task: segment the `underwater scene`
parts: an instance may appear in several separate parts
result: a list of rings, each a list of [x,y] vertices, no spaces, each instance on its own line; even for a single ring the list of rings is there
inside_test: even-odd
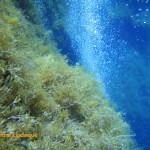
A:
[[[44,0],[0,0],[0,150],[150,150],[150,43],[150,0]]]

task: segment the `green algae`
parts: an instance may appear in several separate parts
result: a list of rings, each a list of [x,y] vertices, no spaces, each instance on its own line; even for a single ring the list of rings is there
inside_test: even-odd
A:
[[[83,68],[79,66],[68,66],[66,58],[57,53],[56,43],[52,42],[45,42],[45,33],[42,25],[37,25],[35,21],[31,23],[29,17],[33,18],[32,11],[26,12],[28,18],[19,8],[19,1],[3,0],[0,3],[0,134],[7,134],[20,133],[32,134],[36,133],[38,136],[37,138],[17,137],[0,137],[0,149],[9,150],[24,150],[22,149],[37,150],[41,149],[44,150],[48,149],[55,150],[71,150],[75,149],[80,150],[118,150],[125,149],[130,150],[137,149],[134,142],[130,135],[131,133],[129,125],[123,121],[121,113],[116,112],[110,105],[108,100],[104,96],[102,92],[101,86],[92,76],[85,72]],[[32,5],[27,5],[26,11],[33,10],[35,15],[36,8],[32,9]]]

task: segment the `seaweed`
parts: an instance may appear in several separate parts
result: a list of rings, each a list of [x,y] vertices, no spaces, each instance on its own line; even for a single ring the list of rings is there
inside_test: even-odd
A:
[[[25,17],[24,14],[16,5],[15,1],[7,0],[2,0],[0,3],[0,82],[0,149],[10,150],[14,149],[16,150],[31,149],[35,150],[42,149],[51,149],[55,150],[70,149],[90,149],[94,150],[101,149],[117,150],[122,149],[136,149],[136,145],[132,137],[132,133],[128,124],[123,119],[121,113],[115,111],[103,94],[101,84],[98,82],[79,65],[73,66],[69,66],[67,62],[67,58],[59,54],[56,44],[53,40],[49,39],[49,43],[45,42],[44,35],[47,33],[43,31],[42,25],[37,27],[37,25]],[[37,134],[37,138],[27,137],[2,137],[13,133],[20,134]],[[40,32],[41,36],[37,36]]]

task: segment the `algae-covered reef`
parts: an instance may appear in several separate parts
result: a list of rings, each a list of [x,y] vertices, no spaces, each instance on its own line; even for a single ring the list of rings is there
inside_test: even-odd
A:
[[[31,22],[29,18],[32,11],[27,13],[25,12],[28,16],[25,15],[21,8],[19,8],[19,1],[9,0],[1,0],[0,3],[0,150],[22,150],[26,149],[33,150],[71,150],[75,149],[80,150],[119,150],[123,149],[130,150],[136,149],[128,124],[123,121],[121,113],[116,112],[110,105],[108,101],[101,92],[101,87],[95,79],[86,73],[84,71],[80,66],[69,66],[67,63],[67,59],[59,54],[55,45],[53,42],[47,42],[46,33],[42,27],[42,25],[37,25],[37,21]],[[31,7],[25,10],[31,10]],[[34,6],[34,13],[36,10]],[[34,17],[32,14],[30,18]]]

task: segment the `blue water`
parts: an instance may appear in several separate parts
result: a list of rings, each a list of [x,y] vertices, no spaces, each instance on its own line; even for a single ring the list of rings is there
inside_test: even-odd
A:
[[[64,40],[65,46],[58,42],[58,46],[61,50],[61,53],[67,55],[69,59],[69,63],[73,65],[78,61],[87,67],[90,71],[94,73],[96,78],[102,82],[104,86],[104,91],[113,103],[117,104],[118,110],[123,112],[125,118],[131,126],[132,130],[136,135],[135,139],[144,150],[150,150],[150,74],[150,4],[149,0],[112,0],[66,0],[66,7],[68,8],[68,12],[66,15],[65,28],[55,31],[54,36],[62,34]],[[48,21],[44,20],[46,28],[49,28],[53,18],[48,15],[49,10],[47,8],[47,16],[45,16]]]

